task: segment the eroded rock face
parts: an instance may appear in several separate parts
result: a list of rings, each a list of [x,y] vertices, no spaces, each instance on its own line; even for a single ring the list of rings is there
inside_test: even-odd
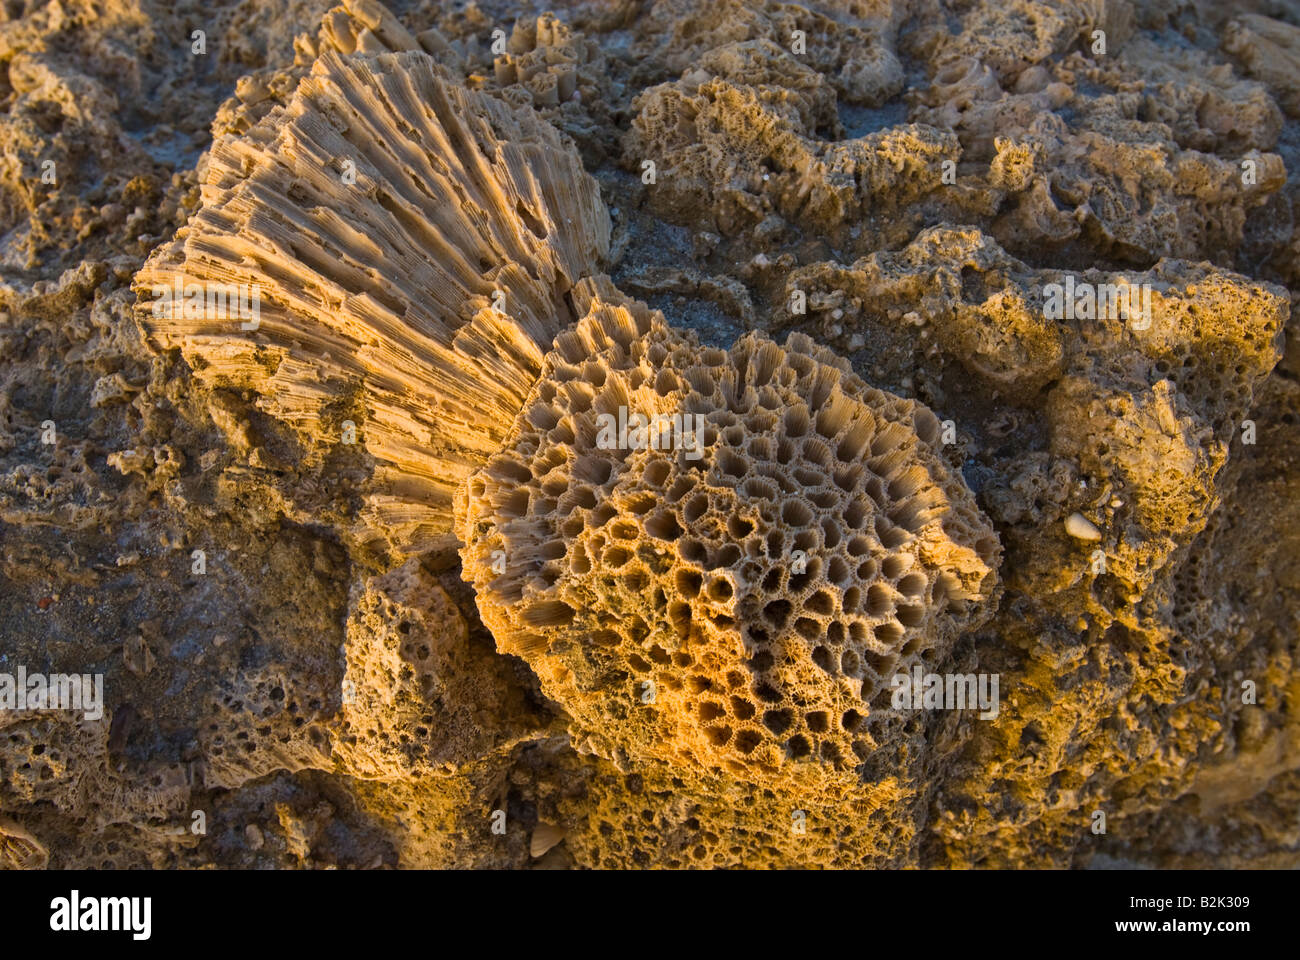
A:
[[[0,670],[88,671],[105,677],[102,716],[51,709],[0,713],[0,867],[493,867],[1088,866],[1099,854],[1142,865],[1294,866],[1300,774],[1295,596],[1300,595],[1300,392],[1291,303],[1300,287],[1295,20],[1201,3],[658,3],[499,7],[266,0],[211,12],[207,61],[172,41],[190,30],[184,13],[133,0],[92,18],[59,4],[3,12],[0,50],[7,90],[0,144]],[[898,677],[999,679],[997,710],[895,700]],[[187,286],[258,289],[257,317],[184,310]],[[1136,312],[1061,305],[1065,289],[1138,291]],[[620,438],[619,410],[668,418],[667,447]]]

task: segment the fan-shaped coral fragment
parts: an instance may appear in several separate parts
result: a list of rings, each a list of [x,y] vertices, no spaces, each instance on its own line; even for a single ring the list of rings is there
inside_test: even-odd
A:
[[[498,447],[529,389],[555,334],[575,320],[564,294],[597,265],[608,251],[609,223],[596,186],[558,133],[534,116],[445,80],[430,57],[419,52],[348,58],[328,49],[285,106],[275,108],[242,137],[229,136],[215,143],[202,187],[202,207],[172,243],[161,248],[136,278],[142,323],[158,345],[180,348],[200,379],[210,386],[252,391],[259,409],[291,427],[312,460],[352,439],[345,421],[353,422],[356,442],[372,460],[358,536],[368,541],[382,535],[399,548],[426,545],[449,533],[451,495],[470,470]]]
[[[44,869],[48,863],[49,857],[47,850],[31,833],[12,821],[0,817],[0,869]]]
[[[617,761],[663,760],[709,772],[775,778],[852,770],[889,733],[892,677],[943,658],[959,631],[978,621],[994,584],[999,542],[961,479],[939,454],[940,423],[926,407],[870,388],[842,361],[798,334],[783,348],[751,333],[729,350],[701,349],[693,335],[675,332],[644,307],[595,302],[581,323],[559,337],[506,445],[471,477],[458,517],[465,576],[476,588],[480,610],[502,651],[523,656],[574,720],[575,740]]]

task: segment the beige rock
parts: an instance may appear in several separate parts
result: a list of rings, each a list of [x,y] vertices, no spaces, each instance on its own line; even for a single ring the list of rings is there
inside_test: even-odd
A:
[[[565,832],[562,828],[550,823],[541,822],[535,827],[530,840],[529,853],[534,858],[540,858],[564,839]]]

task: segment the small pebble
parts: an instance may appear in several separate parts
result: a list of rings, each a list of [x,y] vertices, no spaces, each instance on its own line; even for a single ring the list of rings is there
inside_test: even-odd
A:
[[[1102,537],[1100,530],[1091,522],[1080,513],[1076,512],[1070,515],[1065,521],[1066,531],[1074,538],[1087,541],[1099,541]]]

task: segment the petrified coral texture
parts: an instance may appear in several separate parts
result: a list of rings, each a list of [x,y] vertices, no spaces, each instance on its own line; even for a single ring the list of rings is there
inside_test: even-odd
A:
[[[349,60],[327,51],[285,106],[271,111],[247,134],[218,141],[209,159],[199,214],[137,275],[143,325],[162,346],[178,346],[212,389],[254,391],[260,409],[292,428],[305,447],[334,447],[350,422],[369,461],[350,464],[366,500],[356,535],[364,541],[382,537],[402,549],[424,547],[450,527],[450,498],[468,470],[491,451],[536,376],[541,352],[572,317],[563,297],[575,281],[598,266],[608,247],[608,219],[593,183],[549,125],[447,81],[423,52]],[[218,284],[259,291],[260,317],[205,309],[205,292]]]
[[[827,234],[879,207],[902,206],[933,190],[941,181],[943,160],[955,162],[960,152],[954,135],[931,127],[905,126],[838,143],[824,138],[840,130],[832,89],[822,75],[771,41],[747,41],[718,48],[701,57],[679,80],[649,89],[632,103],[637,112],[624,142],[624,156],[636,167],[648,160],[657,164],[652,201],[658,211],[686,219],[699,210],[709,226],[730,234],[754,226],[770,212]]]
[[[576,744],[622,762],[664,761],[680,771],[700,770],[760,782],[824,771],[852,771],[910,718],[889,709],[891,677],[945,660],[955,638],[992,591],[998,542],[962,481],[938,454],[940,423],[925,407],[869,388],[843,362],[798,334],[783,348],[751,334],[730,350],[701,349],[693,336],[673,332],[656,313],[597,303],[574,330],[560,335],[504,449],[471,478],[460,528],[466,577],[475,587],[481,612],[502,650],[524,657],[539,675],[544,692],[566,708]],[[614,423],[626,432],[629,416],[640,435],[616,441]]]
[[[1299,860],[1300,368],[1293,303],[1300,286],[1300,15],[1293,4],[1114,2],[718,2],[455,4],[262,0],[204,8],[205,52],[192,46],[193,11],[136,0],[121,5],[9,4],[1,11],[0,226],[0,671],[102,675],[103,711],[0,709],[0,867],[314,867],[1295,866]],[[996,704],[898,699],[900,677],[996,678]]]
[[[542,691],[566,710],[573,745],[647,777],[674,778],[679,793],[712,805],[719,793],[761,802],[738,819],[755,827],[804,807],[888,808],[908,827],[916,814],[901,803],[895,777],[916,767],[927,746],[916,736],[921,704],[892,708],[891,678],[946,661],[956,636],[985,619],[999,545],[963,482],[939,454],[941,424],[924,406],[867,387],[843,361],[797,334],[784,347],[750,334],[728,351],[704,348],[642,307],[596,303],[574,329],[560,335],[504,449],[470,479],[460,519],[465,578],[475,586],[481,614],[503,651],[524,657],[540,678]],[[834,854],[814,843],[777,856],[791,863],[833,862],[896,863],[897,851],[847,848]]]

